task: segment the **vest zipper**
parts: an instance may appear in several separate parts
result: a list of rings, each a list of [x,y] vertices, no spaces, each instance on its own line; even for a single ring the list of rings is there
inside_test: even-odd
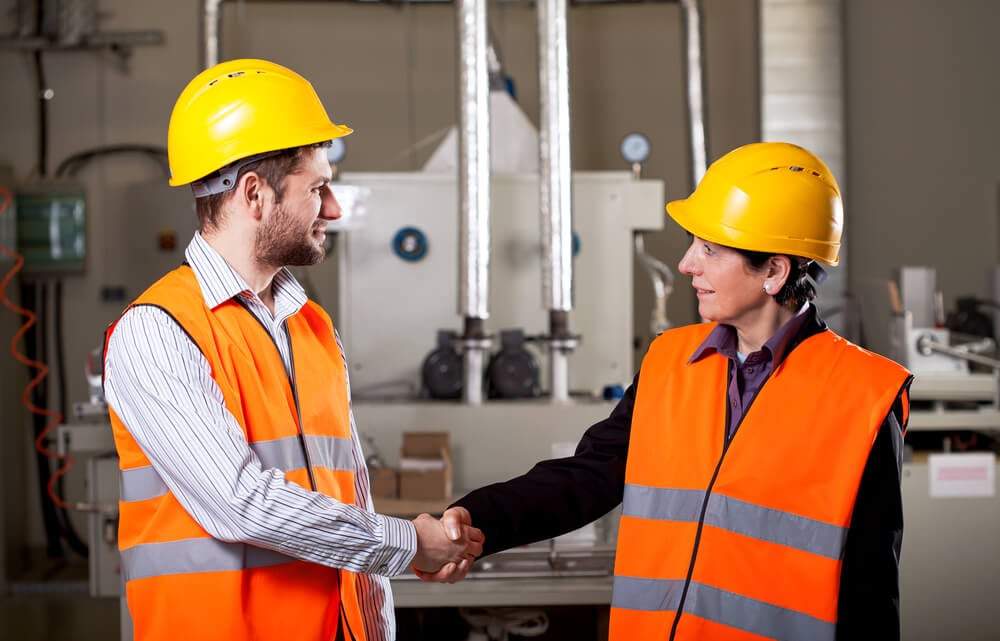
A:
[[[282,321],[281,328],[288,340],[290,364],[289,370],[286,374],[294,400],[296,412],[298,436],[305,460],[311,491],[318,491],[309,454],[304,435],[300,405],[294,374],[295,370],[291,336],[287,329],[287,321]],[[281,354],[277,343],[267,326],[252,312],[244,301],[237,296],[233,299],[243,307],[258,324],[262,327],[274,346],[281,361]]]
[[[674,641],[680,618],[682,614],[692,577],[697,555],[700,545],[700,540],[703,529],[705,516],[714,485],[731,442],[755,400],[773,372],[767,376],[744,411],[737,424],[730,435],[729,426],[731,415],[731,405],[728,395],[728,390],[735,372],[734,363],[729,359],[725,401],[726,413],[723,428],[724,439],[722,452],[705,493],[696,531],[695,541],[692,551],[690,564],[669,637],[669,641]]]

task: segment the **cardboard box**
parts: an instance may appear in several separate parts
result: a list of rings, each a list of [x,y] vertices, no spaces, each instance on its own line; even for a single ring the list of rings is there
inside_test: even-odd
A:
[[[371,492],[373,499],[384,498],[396,498],[398,495],[398,480],[396,470],[386,467],[368,468]]]
[[[401,499],[448,499],[452,493],[452,475],[449,436],[448,432],[408,432],[403,434],[403,445],[401,450],[399,480],[399,495]]]

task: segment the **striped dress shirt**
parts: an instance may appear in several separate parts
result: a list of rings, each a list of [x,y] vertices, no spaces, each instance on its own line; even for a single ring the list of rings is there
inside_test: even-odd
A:
[[[223,395],[212,376],[209,362],[178,323],[161,308],[140,305],[125,312],[110,339],[105,359],[105,394],[108,403],[122,420],[167,487],[194,519],[215,538],[271,549],[303,560],[358,572],[358,589],[368,640],[381,641],[395,638],[395,619],[389,578],[405,570],[416,551],[416,533],[411,521],[376,514],[373,510],[365,461],[352,410],[350,414],[357,505],[350,505],[286,481],[280,469],[262,469],[259,459],[250,448],[238,422],[224,404]],[[263,324],[277,345],[289,377],[293,381],[286,319],[299,311],[307,300],[304,289],[285,268],[273,278],[274,316],[240,276],[197,232],[185,252],[209,309],[235,297]]]

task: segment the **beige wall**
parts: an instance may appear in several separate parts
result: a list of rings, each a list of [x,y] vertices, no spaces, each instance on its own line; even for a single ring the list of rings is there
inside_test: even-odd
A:
[[[845,0],[847,128],[847,240],[850,250],[849,287],[861,301],[866,333],[872,348],[886,350],[889,309],[886,282],[895,266],[924,265],[936,267],[938,287],[943,290],[946,310],[954,307],[954,298],[965,295],[992,296],[985,275],[998,261],[998,201],[1000,181],[1000,127],[996,118],[1000,97],[1000,76],[996,69],[1000,48],[995,28],[1000,22],[1000,4],[992,0],[961,0],[943,3],[933,0]]]

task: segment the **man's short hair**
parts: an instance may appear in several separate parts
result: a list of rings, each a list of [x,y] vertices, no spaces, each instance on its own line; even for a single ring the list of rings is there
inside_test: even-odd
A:
[[[222,221],[223,204],[231,195],[235,186],[246,173],[253,171],[274,190],[276,204],[281,202],[285,188],[285,180],[287,176],[295,173],[301,168],[306,152],[313,149],[330,147],[331,141],[327,141],[308,145],[286,149],[247,164],[240,168],[235,180],[233,189],[223,192],[197,198],[195,202],[200,231],[207,231],[217,228]]]

